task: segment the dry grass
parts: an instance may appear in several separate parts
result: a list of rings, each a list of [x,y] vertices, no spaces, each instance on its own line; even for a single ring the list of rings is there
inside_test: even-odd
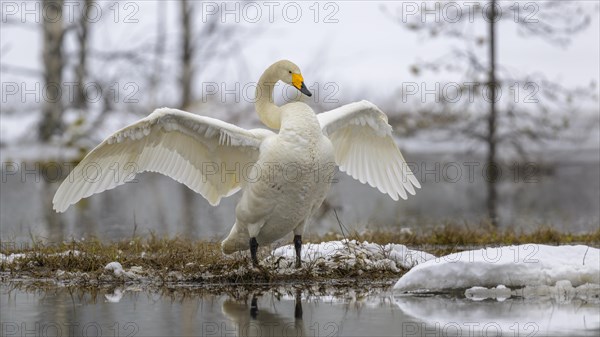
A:
[[[17,249],[5,249],[1,253],[6,255],[24,253],[24,257],[16,259],[11,263],[0,263],[0,271],[4,280],[27,279],[56,279],[62,282],[83,285],[96,285],[106,283],[125,282],[132,281],[125,278],[114,278],[112,273],[103,269],[110,262],[117,261],[126,269],[137,269],[140,279],[134,281],[153,284],[182,283],[213,284],[247,284],[285,282],[321,282],[331,280],[345,280],[351,283],[362,280],[380,280],[398,277],[400,273],[383,270],[375,275],[363,273],[360,265],[346,266],[328,270],[321,267],[313,261],[305,263],[303,268],[297,270],[284,267],[279,259],[264,259],[270,253],[266,247],[259,253],[263,259],[260,269],[251,267],[247,255],[243,253],[227,256],[221,253],[219,242],[193,241],[179,237],[171,238],[161,238],[151,235],[150,237],[107,243],[94,238],[51,245],[37,244]]]
[[[600,226],[596,231],[576,234],[560,232],[548,226],[541,226],[532,231],[516,230],[511,228],[502,230],[485,223],[476,225],[462,224],[445,224],[420,233],[402,233],[398,231],[388,231],[384,230],[366,231],[360,233],[355,231],[345,237],[359,241],[365,241],[382,244],[399,243],[414,248],[426,251],[437,256],[470,249],[475,249],[484,246],[514,245],[530,243],[554,245],[565,244],[584,244],[596,247],[600,247]],[[340,234],[332,233],[314,238],[321,241],[338,240],[344,237]]]
[[[94,238],[51,245],[35,244],[29,247],[23,246],[13,250],[6,250],[1,253],[6,255],[14,253],[26,253],[27,257],[17,260],[11,264],[0,264],[0,271],[9,272],[29,273],[36,278],[45,277],[58,270],[69,272],[91,273],[92,277],[102,274],[104,266],[109,262],[118,261],[125,267],[138,266],[145,270],[152,270],[160,275],[178,271],[190,274],[200,272],[218,273],[236,267],[245,261],[238,259],[226,258],[221,252],[219,243],[202,241],[192,241],[177,237],[173,238],[159,238],[152,235],[147,238],[137,237],[133,239],[106,243]],[[60,254],[69,251],[76,251],[80,253]]]
[[[237,284],[287,282],[330,282],[334,280],[350,282],[397,279],[405,270],[398,272],[385,271],[377,272],[365,272],[359,265],[328,270],[307,262],[302,269],[282,272],[277,260],[268,263],[264,260],[262,268],[250,268],[247,256],[243,254],[228,256],[221,254],[219,242],[195,241],[180,237],[166,238],[151,236],[106,243],[94,238],[51,245],[35,243],[28,246],[14,247],[2,245],[5,256],[24,252],[26,256],[11,263],[0,263],[0,272],[3,280],[28,279],[52,279],[80,285],[94,285],[118,282],[128,282],[128,279],[116,279],[103,269],[111,261],[119,261],[126,270],[135,266],[145,282],[153,284],[183,283],[208,284]],[[493,228],[446,225],[421,234],[403,233],[387,231],[370,231],[346,234],[347,238],[383,244],[398,243],[439,255],[483,246],[531,243],[554,244],[566,244],[581,243],[600,247],[600,230],[584,234],[561,233],[548,227],[541,227],[534,231],[526,233],[513,230],[499,230]],[[320,242],[342,239],[342,235],[333,233],[318,237],[310,237],[305,241]],[[265,249],[261,253],[263,258],[270,253]]]

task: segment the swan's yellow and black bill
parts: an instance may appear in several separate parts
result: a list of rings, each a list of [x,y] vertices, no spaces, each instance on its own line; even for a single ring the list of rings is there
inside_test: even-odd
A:
[[[292,83],[294,87],[304,94],[310,97],[312,94],[307,88],[304,83],[302,75],[298,74],[292,74]]]

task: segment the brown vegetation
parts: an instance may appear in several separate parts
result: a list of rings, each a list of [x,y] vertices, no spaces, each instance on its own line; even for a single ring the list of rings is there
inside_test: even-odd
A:
[[[116,242],[103,242],[95,238],[49,245],[38,243],[16,247],[4,244],[0,253],[4,254],[0,267],[2,281],[27,280],[32,281],[45,279],[60,283],[87,286],[118,283],[141,283],[155,286],[159,285],[186,284],[213,286],[266,283],[278,284],[292,282],[296,284],[309,283],[326,283],[353,284],[368,281],[392,281],[402,275],[406,270],[393,271],[384,269],[374,271],[365,269],[365,264],[360,263],[341,265],[337,268],[327,268],[318,261],[306,261],[301,269],[290,268],[284,258],[273,258],[267,249],[262,251],[262,268],[252,268],[245,253],[228,256],[221,253],[219,242],[193,241],[183,237],[163,238],[151,235],[145,238],[139,237]],[[347,239],[383,244],[397,243],[438,255],[492,245],[504,245],[530,243],[551,244],[585,244],[596,247],[600,246],[600,229],[594,232],[582,234],[561,233],[548,227],[541,227],[531,232],[520,232],[513,230],[500,230],[492,226],[472,228],[468,226],[446,225],[421,234],[403,233],[396,231],[368,231],[361,233],[354,232],[347,235]],[[116,277],[113,272],[103,269],[111,261],[118,261],[127,273],[133,273],[135,278],[124,276]],[[343,235],[333,233],[320,236],[308,237],[306,242],[323,242],[344,239]],[[25,254],[9,263],[5,258],[12,254]]]

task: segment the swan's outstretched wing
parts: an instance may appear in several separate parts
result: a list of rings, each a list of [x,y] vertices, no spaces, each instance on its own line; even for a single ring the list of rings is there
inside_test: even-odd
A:
[[[415,191],[414,187],[421,188],[419,183],[406,163],[392,136],[392,129],[387,120],[387,116],[375,105],[367,101],[363,101],[349,104],[333,110],[317,115],[319,121],[325,135],[329,137],[334,147],[335,159],[341,170],[345,172],[362,183],[366,183],[384,193],[390,195],[392,199],[397,200],[399,195],[402,199],[407,199],[407,192],[414,195]]]
[[[158,172],[177,180],[203,196],[213,205],[217,205],[222,197],[231,195],[239,190],[245,166],[256,162],[262,140],[273,133],[267,130],[247,130],[222,121],[174,109],[163,108],[156,110],[147,117],[114,133],[95,148],[79,163],[57,190],[53,200],[54,209],[59,212],[65,211],[68,207],[81,199],[116,187],[132,180],[137,173],[148,171]]]

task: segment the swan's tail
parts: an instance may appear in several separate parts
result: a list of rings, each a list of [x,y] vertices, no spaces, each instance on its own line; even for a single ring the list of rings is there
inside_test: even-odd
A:
[[[222,241],[221,246],[222,252],[225,254],[231,254],[238,251],[249,250],[249,236],[247,230],[238,228],[237,222],[236,222],[230,232],[227,238]]]

